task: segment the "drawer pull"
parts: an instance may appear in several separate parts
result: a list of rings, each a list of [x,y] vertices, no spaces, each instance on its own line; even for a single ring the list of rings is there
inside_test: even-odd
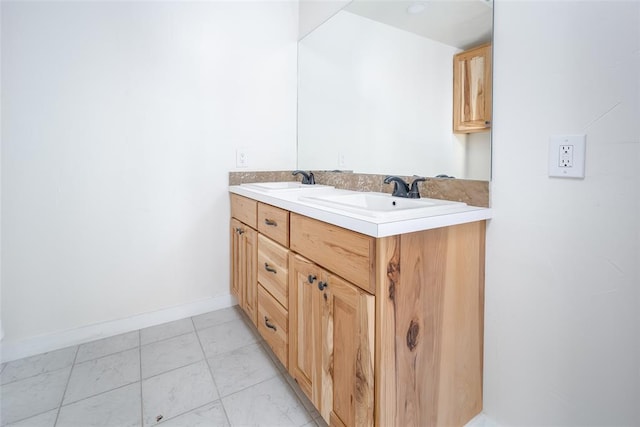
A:
[[[269,322],[269,320],[267,316],[265,316],[264,319],[266,327],[275,330],[273,331],[277,331],[277,329],[275,325]]]
[[[277,274],[277,270],[272,267],[267,263],[265,262],[264,266],[265,270],[272,273]]]
[[[328,283],[326,282],[319,281],[318,284],[318,289],[322,291],[323,290],[327,287],[328,287]]]
[[[308,274],[308,283],[311,284],[316,280],[316,276],[310,274],[309,276]]]
[[[264,221],[266,225],[271,226],[277,226],[277,222],[271,219],[265,219],[265,221]]]

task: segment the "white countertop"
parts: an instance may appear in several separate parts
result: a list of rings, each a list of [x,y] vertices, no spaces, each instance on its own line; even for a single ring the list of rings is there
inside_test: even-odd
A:
[[[492,215],[492,209],[465,205],[461,205],[449,210],[445,213],[439,212],[423,217],[403,220],[393,220],[364,216],[334,208],[322,206],[299,200],[302,197],[316,196],[324,194],[347,193],[353,191],[335,189],[331,187],[317,188],[306,190],[263,191],[241,185],[229,186],[230,192],[290,211],[354,231],[374,237],[383,237],[455,225],[465,223],[489,219]]]

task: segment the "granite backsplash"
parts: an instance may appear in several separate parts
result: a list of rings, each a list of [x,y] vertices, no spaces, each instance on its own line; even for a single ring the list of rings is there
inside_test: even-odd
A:
[[[465,202],[469,205],[481,207],[489,207],[489,181],[440,178],[427,178],[427,180],[419,183],[420,193],[423,197]],[[387,175],[353,173],[349,172],[313,171],[316,183],[334,186],[336,188],[360,191],[370,191],[391,193],[394,185],[382,183]],[[245,183],[260,182],[296,181],[301,178],[292,176],[292,171],[275,171],[229,172],[229,185],[237,185]],[[408,176],[399,176],[410,183],[414,177]]]

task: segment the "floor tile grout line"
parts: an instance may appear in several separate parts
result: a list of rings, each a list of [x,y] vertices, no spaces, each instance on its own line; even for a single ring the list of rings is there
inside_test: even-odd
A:
[[[21,381],[34,378],[40,375],[46,374],[64,369],[65,369],[69,366],[74,366],[72,365],[76,362],[72,361],[71,365],[64,366],[54,369],[47,371],[39,372],[35,374],[20,378],[9,381],[3,384],[0,376],[0,386],[5,386]],[[0,373],[1,374],[5,367],[11,363],[19,361],[38,356],[41,356],[50,353],[63,350],[68,348],[72,348],[75,346],[68,346],[60,349],[54,350],[48,352],[42,353],[11,361],[3,363],[3,367]],[[79,345],[76,346],[76,354],[78,350]],[[76,356],[74,354],[74,361]]]
[[[62,404],[61,407],[64,407],[72,405],[83,401],[89,399],[117,390],[130,386],[141,381],[137,380],[135,380],[119,386],[118,386],[108,390],[102,391],[98,393],[93,394],[89,396],[84,397],[65,404]]]
[[[278,368],[274,366],[275,371],[275,375],[269,378],[264,379],[256,383],[247,386],[222,396],[219,392],[221,400],[239,392],[246,390],[254,386],[270,380],[279,376],[283,376],[283,374]],[[260,343],[254,343],[244,346],[230,352],[224,353],[220,355],[227,355],[237,350],[248,347],[252,345],[256,345],[261,346]],[[207,362],[210,370],[211,368],[209,361],[208,357]],[[286,381],[285,377],[282,379]],[[266,358],[269,358],[268,354]],[[273,361],[270,362],[273,364]],[[215,357],[219,355],[213,356]],[[213,377],[213,372],[212,375]]]
[[[213,378],[213,372],[211,371],[211,367],[209,363],[209,359],[226,356],[236,351],[252,346],[257,346],[261,348],[265,352],[267,357],[273,366],[277,374],[272,377],[263,380],[256,383],[235,391],[224,396],[220,395],[220,399],[225,398],[239,392],[274,378],[278,376],[282,376],[283,372],[276,366],[276,364],[265,350],[262,344],[264,340],[260,336],[258,341],[253,342],[234,349],[223,353],[216,354],[207,358],[205,353],[205,359]],[[217,383],[216,386],[217,389]]]
[[[225,399],[236,394],[244,391],[258,385],[263,383],[275,379],[273,378],[281,377],[284,375],[278,371],[275,375],[269,378],[264,379],[251,385],[244,387],[233,392],[220,397],[220,400]],[[287,381],[283,378],[282,377],[283,381]]]
[[[69,375],[68,375],[64,390],[58,406],[56,415],[55,420],[53,426],[56,427],[58,420],[68,388],[70,382],[71,376],[74,370],[76,364],[75,363],[80,349],[80,345],[77,345],[73,361],[71,365],[71,369],[69,371]]]
[[[25,422],[25,421],[45,414],[52,411],[57,410],[57,408],[52,408],[54,409],[45,410],[45,411],[30,415],[27,417],[12,421],[10,424],[0,424],[3,427],[9,426],[13,424]]]
[[[244,348],[257,345],[261,347],[262,347],[260,341],[256,341],[241,346],[228,351],[226,351],[223,353],[218,353],[208,357],[207,357],[205,353],[205,360],[211,359],[212,358],[225,356],[229,354]]]
[[[274,366],[277,372],[276,376],[264,380],[236,391],[225,396],[220,396],[221,402],[222,399],[259,384],[272,379],[278,376],[282,377],[282,379],[294,394],[298,402],[307,413],[311,419],[311,421],[315,421],[316,418],[310,409],[308,410],[301,397],[287,380],[286,378],[289,374],[286,368],[282,371],[276,366]],[[241,348],[242,348],[257,344],[264,348],[264,347],[269,345],[262,336],[258,335],[258,340],[255,342],[247,345],[212,357],[228,354]],[[254,326],[250,321],[250,319],[243,319],[243,322],[250,328]],[[273,365],[277,364],[265,349],[265,352]],[[320,412],[315,407],[312,409],[316,411],[318,416],[321,416]],[[208,365],[210,358],[206,358]],[[295,379],[291,378],[294,382]]]
[[[50,374],[71,367],[73,367],[73,362],[72,364],[47,371],[38,373],[37,374],[26,377],[0,384],[0,388],[3,387],[15,384],[22,381],[31,380],[39,376],[44,375]]]
[[[126,348],[120,349],[116,351],[96,357],[92,357],[88,359],[74,362],[79,364],[98,359],[102,358],[133,349],[140,345],[140,340],[138,337],[138,342],[137,346],[128,347]],[[139,330],[135,330],[115,335],[108,337],[98,339],[84,343],[78,345],[79,349],[83,346],[91,344],[96,342],[109,340],[110,339],[124,335],[131,334],[134,332],[139,332]]]
[[[180,333],[166,337],[154,340],[143,344],[142,341],[142,333],[143,329],[139,329],[140,335],[140,346],[147,346],[159,342],[165,341],[173,338],[191,333],[196,332],[195,325],[194,327],[193,322],[191,322],[193,329],[189,331]],[[145,329],[161,327],[170,323],[178,322],[190,319],[188,316],[184,318],[152,326],[148,328],[143,328]]]
[[[148,377],[141,378],[141,381],[145,381],[165,374],[171,372],[191,366],[200,363],[204,361],[206,362],[206,358],[201,359],[184,365],[172,368]]]
[[[308,411],[296,392],[288,382],[285,377],[289,373],[278,371],[276,375],[270,378],[260,381],[256,383],[233,392],[225,396],[220,396],[220,400],[224,407],[224,403],[223,399],[225,399],[259,385],[272,380],[279,377],[286,385],[295,396],[295,398],[298,402],[302,408],[307,414],[310,420],[301,425],[303,426],[311,422],[315,423],[316,417],[313,416],[310,411]],[[322,416],[318,412],[318,417]],[[226,407],[225,412],[226,414]]]
[[[144,344],[141,344],[140,347],[148,347],[148,346],[168,341],[169,340],[181,337],[183,337],[190,334],[197,333],[195,332],[197,331],[194,330],[176,335],[159,340]]]
[[[119,354],[124,352],[131,351],[138,347],[140,347],[139,343],[137,346],[135,346],[123,349],[107,354],[78,362],[74,360],[74,366],[76,365],[80,365],[102,359]]]
[[[222,400],[219,389],[212,371],[207,357],[199,335],[196,330],[196,336],[202,352],[203,354],[204,360],[211,377],[213,383],[215,388],[218,395],[218,400],[220,400],[221,405],[228,424],[231,425],[231,423],[227,412]],[[191,321],[195,329],[195,323],[192,316]]]
[[[246,321],[242,318],[235,318],[237,319],[233,319],[226,321],[221,322],[204,328],[196,329],[196,332],[200,332],[203,331],[220,326],[221,325],[239,321],[244,322],[242,323],[246,324]]]
[[[194,318],[197,317],[206,315],[212,313],[212,312],[202,314],[197,316],[193,316],[191,317],[193,325],[196,331],[198,331],[206,329],[217,326],[223,324],[229,323],[240,319],[243,317],[243,314],[237,310],[236,309],[237,305],[233,305],[235,306],[228,307],[220,310],[232,309],[237,313],[237,317],[232,319],[226,320],[221,321],[209,326],[197,328]],[[218,310],[214,310],[213,312],[220,311]]]

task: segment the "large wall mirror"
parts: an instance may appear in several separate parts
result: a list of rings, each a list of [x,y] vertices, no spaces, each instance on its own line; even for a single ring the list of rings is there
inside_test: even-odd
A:
[[[298,92],[298,168],[316,170],[349,170],[360,173],[434,176],[444,174],[465,179],[489,180],[491,173],[491,135],[489,131],[475,134],[454,134],[452,130],[453,88],[453,55],[466,49],[491,41],[493,22],[493,2],[484,0],[432,0],[424,1],[354,0],[299,41]]]

